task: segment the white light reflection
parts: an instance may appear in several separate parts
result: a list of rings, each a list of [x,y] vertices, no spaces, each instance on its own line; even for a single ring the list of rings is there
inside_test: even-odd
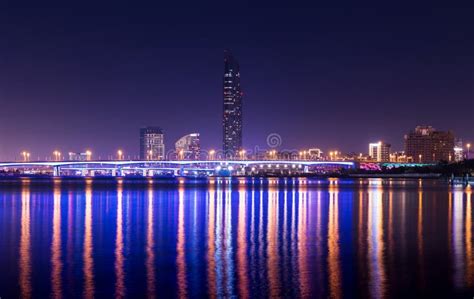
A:
[[[454,285],[458,288],[462,288],[463,284],[463,270],[464,266],[463,262],[464,258],[463,237],[463,190],[457,187],[454,191],[453,219],[452,232],[453,237],[452,240],[453,244],[454,264]]]
[[[383,236],[383,220],[382,183],[378,184],[373,184],[377,186],[370,187],[368,203],[368,228],[367,238],[368,244],[369,281],[371,296],[373,298],[382,298],[385,294],[385,290],[386,276],[384,262],[384,256],[385,246]]]
[[[54,181],[53,202],[53,234],[51,248],[51,268],[52,298],[62,298],[62,272],[63,264],[61,258],[62,258],[61,241],[61,192],[60,181]]]

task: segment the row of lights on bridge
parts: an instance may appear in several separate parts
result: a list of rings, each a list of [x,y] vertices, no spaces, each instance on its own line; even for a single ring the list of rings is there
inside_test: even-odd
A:
[[[337,160],[342,153],[339,151],[330,151],[329,156],[330,160]],[[61,152],[57,150],[53,151],[53,156],[55,161],[61,161],[63,156]],[[22,151],[21,154],[23,161],[30,161],[30,156],[31,156],[30,152],[26,151]],[[299,158],[305,160],[308,156],[310,151],[299,151]],[[277,150],[270,150],[268,152],[270,159],[277,159]],[[124,160],[124,152],[120,148],[117,152],[117,160]],[[239,156],[242,160],[246,159],[246,150],[239,150]],[[215,150],[209,150],[209,160],[214,160],[216,152]],[[92,153],[89,149],[85,152],[87,161],[92,159]],[[184,152],[182,149],[178,154],[178,159],[183,160],[184,158]],[[151,150],[148,153],[148,159],[152,161],[153,153]],[[469,142],[466,146],[467,148],[467,155],[469,156],[470,149],[471,145]],[[421,161],[422,156],[419,154],[419,160]]]

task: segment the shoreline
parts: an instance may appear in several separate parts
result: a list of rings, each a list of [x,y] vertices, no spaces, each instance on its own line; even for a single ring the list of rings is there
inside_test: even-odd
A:
[[[300,178],[313,179],[322,179],[335,178],[348,179],[352,178],[356,179],[361,178],[406,178],[410,179],[427,178],[448,178],[438,173],[407,173],[403,174],[375,173],[359,173],[347,174],[333,173],[331,174],[311,174],[289,175],[284,175],[280,176],[276,175],[266,175],[262,176],[252,175],[216,176],[63,176],[41,175],[0,175],[0,181],[21,179],[42,180],[48,179],[53,180],[86,180],[90,179],[97,180],[161,180],[165,181],[170,180],[191,180],[240,179],[296,179]]]

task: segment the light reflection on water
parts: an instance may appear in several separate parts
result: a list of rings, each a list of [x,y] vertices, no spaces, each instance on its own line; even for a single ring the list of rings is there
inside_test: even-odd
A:
[[[152,181],[139,185],[120,181],[103,185],[90,180],[82,184],[55,181],[50,185],[39,185],[24,179],[17,185],[0,188],[0,267],[9,271],[0,272],[0,297],[125,297],[232,297],[322,297],[341,298],[347,296],[378,298],[408,296],[465,296],[474,293],[474,268],[472,222],[472,189],[459,186],[451,187],[440,181],[354,180],[269,179],[263,184],[250,183],[241,178],[235,185],[226,179],[219,179],[206,186],[189,186],[183,181],[177,186],[161,186]]]
[[[20,294],[22,298],[30,298],[32,293],[31,286],[31,254],[32,256],[31,247],[31,234],[30,205],[31,199],[29,190],[28,186],[30,182],[24,181],[26,182],[22,182],[21,201],[21,232],[19,248],[19,276]],[[1,267],[5,270],[7,268]],[[2,245],[5,246],[6,244]]]
[[[54,200],[53,223],[53,228],[51,250],[51,267],[52,297],[56,298],[60,298],[62,293],[62,264],[63,266],[62,257],[61,232],[61,197],[60,182],[54,182]]]
[[[84,233],[83,252],[83,261],[84,283],[84,298],[94,298],[94,267],[93,246],[92,223],[92,180],[86,180],[85,199]]]

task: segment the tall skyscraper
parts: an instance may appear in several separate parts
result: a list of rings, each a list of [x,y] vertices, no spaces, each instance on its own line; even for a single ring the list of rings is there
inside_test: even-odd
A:
[[[371,159],[377,162],[386,162],[390,161],[390,151],[391,145],[387,143],[380,141],[378,142],[369,144],[369,155]]]
[[[179,139],[175,144],[175,149],[179,159],[184,160],[200,160],[200,133],[193,133],[184,136]]]
[[[224,102],[223,109],[223,150],[227,158],[228,157],[237,157],[239,152],[242,148],[242,94],[240,83],[240,70],[238,61],[237,61],[229,50],[225,50],[224,55],[224,67],[223,90],[223,98]]]
[[[145,127],[140,129],[140,160],[164,160],[165,156],[164,136],[162,128],[157,127]]]
[[[412,130],[409,134],[405,135],[405,152],[407,156],[412,157],[413,162],[425,163],[429,163],[441,161],[452,161],[454,158],[454,136],[452,132],[448,132],[438,131],[434,128],[430,126],[417,126],[413,132]]]

